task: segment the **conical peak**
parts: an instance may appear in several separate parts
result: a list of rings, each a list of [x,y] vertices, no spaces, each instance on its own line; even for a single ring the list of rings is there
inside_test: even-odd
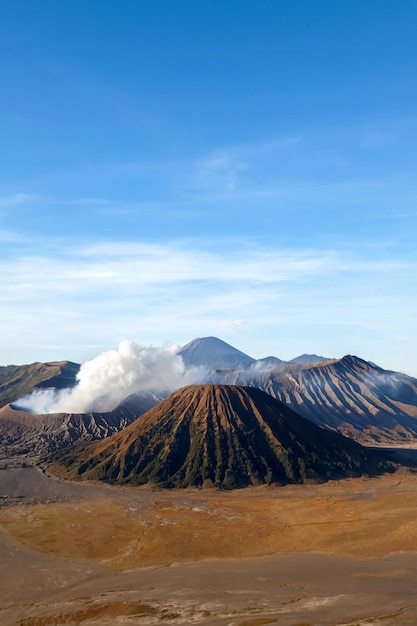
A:
[[[250,366],[255,360],[251,357],[223,341],[215,337],[204,337],[195,339],[180,349],[178,353],[182,358],[184,362],[187,366],[203,366],[212,370],[218,369],[239,368],[244,368]]]

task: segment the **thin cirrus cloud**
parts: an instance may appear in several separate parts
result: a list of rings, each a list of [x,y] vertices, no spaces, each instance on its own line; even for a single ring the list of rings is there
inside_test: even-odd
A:
[[[151,224],[156,211],[170,221],[170,229],[175,228],[175,217],[179,216],[178,231],[185,226],[180,217],[188,206],[196,214],[207,205],[218,214],[220,206],[222,217],[233,218],[237,210],[246,211],[250,208],[252,215],[279,210],[289,217],[290,210],[321,215],[338,207],[349,207],[350,212],[355,209],[379,219],[384,215],[394,214],[399,204],[406,213],[414,206],[417,191],[413,169],[401,154],[393,153],[392,143],[384,144],[385,156],[392,167],[380,164],[376,155],[371,168],[366,159],[366,151],[361,143],[364,130],[352,128],[343,132],[321,136],[313,134],[219,147],[192,155],[145,160],[81,164],[78,170],[56,172],[51,179],[26,181],[23,186],[40,189],[38,195],[18,193],[0,199],[0,209],[26,203],[54,213],[57,207],[66,204],[105,216],[140,215]],[[376,128],[371,130],[377,135],[384,135],[384,128]],[[74,188],[80,191],[78,198],[70,196]],[[320,234],[320,221],[314,227],[315,234]],[[118,197],[121,189],[129,189],[129,193]],[[239,223],[233,220],[234,227],[239,229]],[[228,227],[223,218],[222,228]]]
[[[226,195],[235,193],[240,189],[242,173],[248,168],[248,164],[232,150],[221,149],[211,154],[191,165],[191,171],[184,177],[183,184],[178,187],[181,192],[194,193],[224,194]]]
[[[334,266],[334,254],[330,252],[313,251],[269,250],[253,248],[248,251],[243,245],[232,251],[230,241],[223,250],[211,251],[195,242],[194,248],[190,248],[190,243],[180,245],[168,244],[114,243],[98,244],[89,247],[61,250],[60,256],[29,255],[4,261],[1,268],[3,291],[3,298],[24,299],[61,294],[94,293],[96,297],[102,290],[104,295],[112,290],[135,290],[140,293],[158,285],[174,286],[178,284],[213,283],[220,285],[235,283],[261,284],[295,280],[324,273]]]
[[[272,353],[281,358],[293,358],[300,343],[299,352],[316,351],[321,347],[331,355],[354,352],[384,365],[384,358],[377,351],[391,337],[407,337],[400,342],[409,350],[413,343],[415,320],[411,312],[417,310],[417,298],[412,289],[404,290],[405,283],[412,284],[417,267],[411,259],[371,258],[380,251],[371,247],[358,255],[358,250],[264,248],[251,241],[228,240],[213,242],[189,239],[172,243],[104,242],[89,245],[62,245],[52,242],[50,254],[24,255],[4,261],[0,269],[2,283],[0,325],[3,338],[3,354],[17,354],[33,344],[34,328],[39,344],[33,348],[34,358],[90,358],[102,349],[114,346],[124,338],[161,344],[165,341],[184,343],[203,333],[218,335],[257,357]],[[281,350],[287,337],[292,337],[291,353],[283,354]],[[398,369],[413,369],[402,352]],[[386,354],[386,366],[395,368],[395,354],[391,363]]]
[[[240,246],[232,252],[230,243],[214,252],[200,249],[199,242],[183,244],[114,243],[83,247],[61,247],[58,258],[56,244],[51,246],[50,255],[24,255],[6,260],[1,264],[0,277],[2,283],[0,325],[10,342],[4,341],[3,354],[33,340],[34,327],[40,345],[75,345],[119,341],[121,332],[136,340],[141,332],[147,337],[161,336],[161,328],[165,329],[167,341],[180,332],[182,336],[194,327],[197,335],[204,329],[220,329],[223,319],[238,319],[241,306],[259,314],[276,296],[266,287],[323,273],[330,264],[328,253],[265,250],[253,248],[249,255]]]
[[[34,200],[34,196],[30,194],[24,193],[16,193],[6,196],[0,197],[0,209],[3,208],[14,207],[17,205],[24,204]]]
[[[301,250],[266,248],[240,241],[213,242],[213,250],[207,241],[188,241],[165,244],[126,242],[99,243],[91,246],[61,247],[59,257],[54,247],[50,255],[26,255],[4,260],[0,269],[3,301],[30,301],[31,299],[65,297],[76,307],[78,297],[96,299],[98,310],[102,301],[114,294],[129,298],[144,295],[166,293],[165,297],[173,302],[184,296],[190,300],[197,293],[207,293],[209,298],[218,298],[238,290],[256,294],[266,302],[276,297],[276,293],[283,289],[294,298],[303,293],[310,298],[323,296],[324,291],[329,289],[335,294],[343,291],[360,293],[391,284],[395,294],[395,282],[408,280],[417,270],[417,262],[412,259],[397,259],[358,257],[357,251],[337,252],[333,250],[309,249]]]

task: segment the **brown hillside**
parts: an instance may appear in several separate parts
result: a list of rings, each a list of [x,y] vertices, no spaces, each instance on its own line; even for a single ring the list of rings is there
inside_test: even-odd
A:
[[[115,483],[145,484],[151,483],[167,487],[180,487],[210,485],[227,488],[264,483],[299,483],[312,478],[322,480],[385,471],[388,465],[372,452],[338,434],[318,427],[259,389],[226,385],[195,385],[178,390],[123,431],[97,444],[80,444],[59,452],[51,459],[67,469],[69,476],[103,480]]]
[[[324,426],[367,445],[392,445],[415,443],[417,435],[417,380],[402,373],[384,370],[354,356],[346,356],[342,359],[302,366],[291,366],[279,371],[256,372],[256,371],[223,373],[219,382],[248,385],[260,388],[315,423]]]
[[[45,363],[38,362],[26,365],[16,365],[0,366],[0,407],[13,402],[25,395],[32,393],[35,389],[46,388],[53,388],[60,389],[73,386],[76,382],[76,376],[80,367],[78,364],[67,361],[58,361]]]

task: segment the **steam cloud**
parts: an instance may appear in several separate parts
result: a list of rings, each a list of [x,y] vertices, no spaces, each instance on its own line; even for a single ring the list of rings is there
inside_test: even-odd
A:
[[[201,367],[185,368],[182,358],[177,354],[178,347],[173,345],[162,348],[140,346],[130,341],[122,341],[117,350],[109,350],[82,365],[77,376],[77,383],[74,387],[61,390],[51,390],[37,391],[18,400],[15,405],[34,414],[59,413],[84,413],[92,411],[101,412],[111,411],[131,393],[146,390],[157,390],[172,391],[182,386],[203,382],[207,370]]]

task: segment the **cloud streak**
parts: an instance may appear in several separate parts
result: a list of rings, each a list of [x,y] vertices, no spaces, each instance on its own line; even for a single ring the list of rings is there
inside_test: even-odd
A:
[[[0,197],[0,209],[4,208],[15,207],[18,205],[25,204],[30,202],[35,198],[31,195],[26,193],[16,193],[6,196]]]
[[[3,263],[0,272],[3,288],[2,301],[28,300],[49,295],[92,294],[102,293],[104,298],[110,290],[148,292],[149,287],[200,282],[216,282],[220,284],[239,283],[261,284],[300,280],[308,276],[321,275],[331,271],[337,260],[332,251],[318,251],[266,250],[255,247],[245,249],[244,243],[235,242],[235,250],[231,248],[232,242],[225,242],[226,250],[212,251],[207,243],[198,246],[198,242],[174,244],[121,243],[100,244],[86,248],[68,250],[66,255],[62,250],[60,259],[37,255],[25,255]]]

